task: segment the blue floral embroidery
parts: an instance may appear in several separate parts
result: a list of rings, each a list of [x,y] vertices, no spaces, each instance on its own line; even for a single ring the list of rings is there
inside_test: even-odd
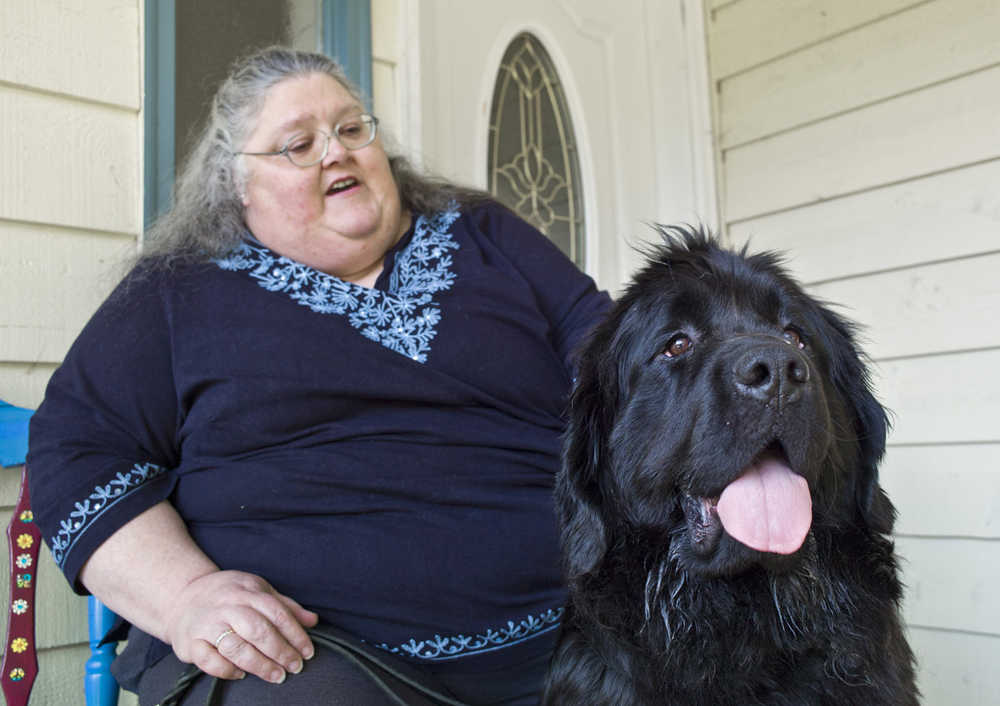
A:
[[[94,521],[111,507],[147,482],[164,473],[166,469],[155,464],[149,463],[140,464],[136,463],[127,473],[118,472],[112,481],[104,486],[97,486],[87,499],[75,504],[75,509],[70,513],[69,518],[61,521],[59,531],[50,540],[50,547],[56,563],[61,567],[76,541]]]
[[[393,653],[430,661],[445,661],[497,650],[519,643],[558,628],[565,609],[561,607],[556,609],[551,609],[537,616],[531,616],[519,622],[509,621],[506,626],[499,629],[488,629],[483,633],[470,636],[460,635],[445,638],[435,634],[433,639],[418,640],[414,639],[395,647],[383,643],[376,646]]]
[[[460,247],[451,237],[450,227],[459,216],[458,210],[453,208],[445,212],[417,218],[412,240],[397,256],[387,292],[367,288],[345,281],[279,255],[262,246],[243,244],[233,254],[215,261],[220,268],[231,271],[249,270],[249,275],[268,291],[285,293],[292,299],[318,313],[346,315],[350,324],[364,336],[421,363],[426,362],[441,314],[439,304],[432,299],[435,293],[450,289],[456,277],[452,271],[453,259],[449,252]]]

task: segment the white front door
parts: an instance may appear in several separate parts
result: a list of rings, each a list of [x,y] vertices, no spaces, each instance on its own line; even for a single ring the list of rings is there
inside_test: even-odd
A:
[[[548,52],[564,91],[578,149],[585,229],[585,268],[604,287],[615,291],[639,262],[633,246],[652,236],[645,222],[716,222],[704,61],[701,3],[695,0],[513,0],[401,0],[402,37],[417,65],[407,73],[416,87],[406,91],[417,99],[400,109],[414,111],[407,123],[416,126],[417,159],[432,171],[465,184],[486,187],[488,131],[494,86],[502,57],[513,39],[524,31],[532,34]]]

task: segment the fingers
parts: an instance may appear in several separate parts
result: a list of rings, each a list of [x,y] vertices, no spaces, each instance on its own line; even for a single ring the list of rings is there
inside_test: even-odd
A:
[[[222,656],[212,644],[199,640],[193,648],[190,661],[197,666],[208,675],[224,679],[243,679],[247,674],[228,659]]]
[[[287,672],[298,673],[302,668],[302,658],[285,643],[284,653],[273,660],[268,654],[268,650],[280,649],[275,636],[265,637],[258,633],[252,640],[243,637],[238,628],[234,632],[223,636],[215,650],[216,654],[239,670],[252,674],[268,682],[279,684],[285,680]]]
[[[289,643],[306,659],[311,659],[314,653],[314,647],[311,640],[306,632],[304,627],[313,627],[318,623],[319,615],[304,608],[293,599],[276,592],[273,594],[281,605],[276,608],[275,612],[269,616],[271,621],[278,629]]]
[[[172,640],[175,652],[181,660],[192,662],[208,674],[225,679],[235,679],[251,674],[271,683],[282,683],[289,672],[295,674],[303,669],[303,660],[313,657],[314,648],[303,625],[315,625],[319,616],[278,592],[261,578],[250,574],[229,571],[217,573],[188,588],[196,598],[184,603],[190,608],[177,621],[176,640]]]
[[[306,655],[312,656],[312,644],[304,629],[295,619],[284,605],[274,599],[259,598],[250,608],[236,612],[232,624],[238,635],[248,642],[260,653],[284,670],[297,674],[302,668],[302,662]],[[247,669],[243,663],[235,662],[242,668]],[[259,673],[253,669],[248,669],[252,673]]]
[[[276,592],[273,594],[290,609],[299,624],[309,627],[315,626],[318,622],[319,617],[317,613],[308,610],[301,606],[298,602],[291,598]]]
[[[278,593],[268,584],[261,579],[262,591],[253,593],[247,602],[251,612],[242,612],[239,617],[246,621],[240,626],[234,625],[240,635],[250,642],[261,652],[294,674],[301,669],[301,660],[311,658],[314,653],[313,645],[298,617],[312,618],[315,614],[305,610],[293,600]],[[316,620],[309,620],[309,624],[314,624]]]

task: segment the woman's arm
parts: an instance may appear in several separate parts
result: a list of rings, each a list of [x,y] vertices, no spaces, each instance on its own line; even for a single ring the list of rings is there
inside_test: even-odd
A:
[[[575,351],[580,341],[603,317],[611,307],[611,300],[606,292],[598,290],[594,281],[567,258],[555,244],[534,227],[503,206],[491,205],[484,208],[485,221],[482,226],[509,258],[534,293],[539,309],[552,326],[552,344],[565,363],[568,371],[573,375]]]
[[[313,647],[302,626],[315,624],[318,617],[276,591],[260,577],[241,572],[222,571],[194,542],[180,516],[168,500],[176,486],[181,453],[177,432],[185,413],[176,382],[170,292],[190,286],[182,271],[152,271],[131,273],[88,322],[48,385],[45,400],[33,417],[30,430],[29,479],[36,518],[60,568],[78,592],[89,590],[137,627],[170,644],[179,659],[192,662],[214,676],[234,678],[248,672],[273,682],[284,678],[285,671],[296,671]]]
[[[315,625],[319,617],[276,591],[260,577],[239,571],[221,571],[193,541],[180,517],[169,501],[161,501],[126,523],[99,546],[84,565],[79,576],[85,587],[133,625],[171,645],[179,659],[195,664],[208,674],[223,678],[241,678],[246,672],[276,684],[284,680],[286,670],[295,674],[302,669],[302,659],[313,656],[313,646],[303,627]]]

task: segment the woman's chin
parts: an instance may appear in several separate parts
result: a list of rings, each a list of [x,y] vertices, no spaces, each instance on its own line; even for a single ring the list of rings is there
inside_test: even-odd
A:
[[[323,223],[325,230],[356,244],[366,243],[366,247],[380,247],[383,253],[392,247],[397,241],[401,233],[401,219],[396,218],[393,224],[375,214],[363,213],[348,215],[340,214],[336,217],[325,219]]]
[[[327,207],[322,223],[326,229],[352,240],[362,240],[376,235],[380,231],[381,219],[376,209],[371,208],[357,207],[349,209],[331,209]]]

